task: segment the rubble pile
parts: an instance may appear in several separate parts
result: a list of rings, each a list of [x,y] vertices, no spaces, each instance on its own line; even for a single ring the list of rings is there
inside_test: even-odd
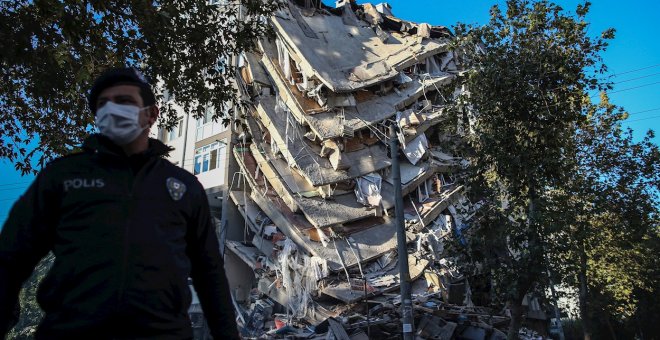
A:
[[[308,1],[290,1],[269,19],[276,32],[276,38],[259,40],[259,51],[240,55],[238,85],[243,101],[250,103],[244,113],[246,123],[238,144],[233,149],[233,156],[240,169],[240,178],[232,180],[229,196],[245,221],[242,240],[226,240],[227,248],[254,272],[254,281],[241,286],[253,288],[250,295],[235,298],[245,337],[325,336],[331,331],[337,339],[361,339],[370,331],[375,338],[400,337],[398,259],[407,257],[413,293],[416,333],[421,338],[439,339],[462,338],[497,339],[508,319],[474,306],[469,281],[453,267],[452,259],[445,257],[444,245],[448,236],[460,239],[479,206],[468,201],[459,180],[463,162],[450,154],[452,144],[459,136],[454,119],[444,110],[446,86],[460,74],[460,66],[448,45],[451,34],[446,28],[404,21],[393,16],[388,5],[357,5],[352,1],[338,2],[336,9]],[[391,157],[399,157],[408,254],[396,254],[397,246]],[[388,152],[388,126],[395,125],[402,152],[392,155]]]
[[[282,314],[273,314],[271,321],[262,322],[272,310],[261,307],[269,299],[259,300],[253,304],[247,326],[242,335],[247,338],[263,338],[338,339],[400,339],[400,323],[399,302],[396,297],[390,297],[370,302],[371,307],[367,314],[354,311],[341,316],[330,317],[312,326],[297,320],[293,320]],[[481,307],[469,307],[444,303],[441,298],[434,295],[416,298],[414,304],[415,336],[420,339],[459,339],[492,340],[507,339],[504,332],[509,322],[509,318],[492,314],[491,310]],[[534,339],[532,330],[521,329],[521,338]],[[272,328],[268,330],[256,329],[263,326]]]

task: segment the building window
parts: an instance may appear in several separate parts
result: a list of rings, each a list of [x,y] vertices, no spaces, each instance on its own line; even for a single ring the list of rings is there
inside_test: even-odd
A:
[[[199,141],[212,136],[218,134],[227,130],[228,128],[223,125],[221,118],[217,121],[213,121],[212,117],[215,113],[215,108],[211,106],[208,106],[205,111],[204,115],[197,120],[196,141]]]
[[[200,118],[197,121],[197,126],[199,127],[208,123],[210,123],[213,121],[212,118],[215,112],[215,108],[211,106],[207,106],[205,109],[204,115]]]
[[[167,139],[166,139],[168,142],[182,136],[183,130],[184,129],[183,124],[183,118],[179,118],[176,123],[172,130],[168,131],[167,132]]]
[[[194,168],[194,174],[198,174],[224,167],[226,155],[226,144],[225,140],[217,141],[205,146],[195,149]]]
[[[215,111],[213,107],[206,107],[204,115],[201,118],[197,119],[197,123],[196,140],[198,141],[208,137],[204,132],[209,128],[205,129],[206,124],[212,124],[213,122],[212,118]]]

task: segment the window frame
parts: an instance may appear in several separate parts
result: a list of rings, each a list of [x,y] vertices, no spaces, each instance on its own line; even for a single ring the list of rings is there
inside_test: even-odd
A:
[[[224,167],[225,163],[227,143],[226,138],[221,140],[217,140],[211,143],[195,149],[193,160],[193,174],[197,175],[201,174]],[[215,158],[215,162],[213,162],[214,156]],[[213,154],[215,151],[215,156]]]

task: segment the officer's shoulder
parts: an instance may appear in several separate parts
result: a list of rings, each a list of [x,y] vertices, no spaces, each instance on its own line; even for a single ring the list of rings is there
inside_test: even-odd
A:
[[[78,161],[82,158],[88,156],[88,152],[82,151],[77,151],[49,160],[46,164],[45,169],[52,168]]]

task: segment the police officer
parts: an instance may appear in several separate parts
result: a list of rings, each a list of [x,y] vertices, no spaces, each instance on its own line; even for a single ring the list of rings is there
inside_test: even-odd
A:
[[[0,335],[4,336],[17,320],[17,299],[20,288],[41,258],[51,251],[55,257],[54,265],[39,287],[37,299],[45,314],[36,334],[37,339],[81,338],[98,339],[154,338],[161,339],[183,339],[192,337],[191,322],[187,313],[192,298],[187,279],[191,277],[213,336],[217,339],[238,338],[237,329],[227,282],[205,191],[193,175],[175,166],[163,158],[171,149],[159,141],[148,137],[149,129],[155,122],[159,113],[152,88],[136,68],[109,69],[95,81],[88,98],[100,134],[90,136],[83,144],[83,151],[56,159],[43,169],[24,195],[15,203],[0,234]]]

